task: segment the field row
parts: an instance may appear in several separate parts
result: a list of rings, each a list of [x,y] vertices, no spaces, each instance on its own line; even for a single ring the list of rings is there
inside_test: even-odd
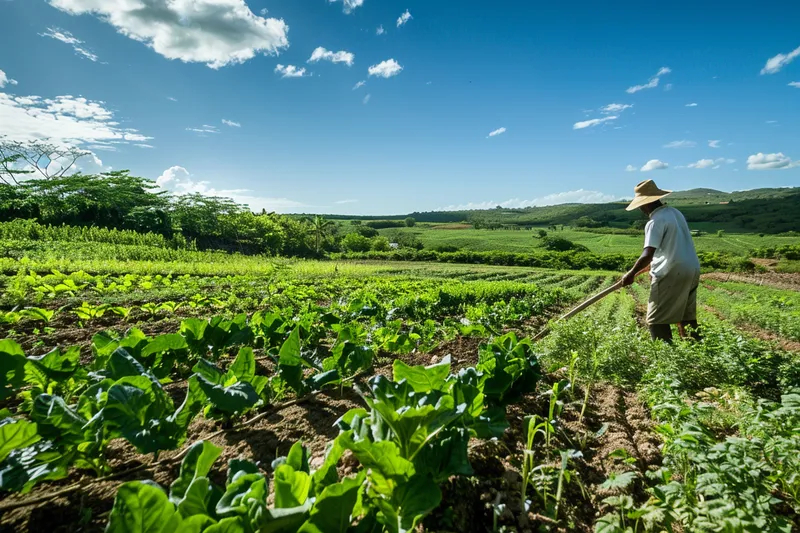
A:
[[[251,275],[225,277],[27,272],[6,278],[4,299],[13,280],[25,293],[17,313],[38,308],[56,313],[45,324],[30,315],[0,326],[5,373],[0,490],[23,491],[0,502],[3,525],[17,529],[127,530],[133,510],[173,531],[356,531],[407,531],[419,526],[434,531],[490,530],[659,531],[672,527],[695,531],[717,531],[727,522],[783,532],[800,512],[800,466],[791,450],[800,445],[800,399],[790,389],[800,384],[796,355],[745,335],[710,311],[702,311],[703,343],[651,343],[635,320],[646,298],[645,285],[612,295],[569,322],[553,324],[550,336],[535,344],[505,331],[533,334],[565,306],[616,281],[616,275],[466,266],[298,263],[277,266],[267,279]],[[701,289],[701,302],[720,292],[732,301],[779,296],[767,289],[715,281]],[[86,299],[111,314],[83,320],[71,306]],[[175,309],[143,310],[147,302],[176,303]],[[123,318],[109,310],[113,304],[137,309]],[[51,296],[49,291],[69,278],[76,286]],[[192,306],[192,291],[211,302]],[[229,462],[227,473],[214,462],[221,457]],[[41,498],[34,506],[19,506],[29,498]],[[53,499],[57,479],[64,493]],[[785,305],[795,306],[792,294],[785,294]],[[140,481],[154,479],[167,490]]]

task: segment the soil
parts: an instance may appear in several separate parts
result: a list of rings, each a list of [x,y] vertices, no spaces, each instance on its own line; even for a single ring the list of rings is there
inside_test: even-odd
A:
[[[740,330],[751,336],[773,344],[782,350],[792,352],[800,352],[800,342],[784,338],[773,332],[761,328],[752,324],[740,323],[735,326]],[[703,309],[713,314],[722,320],[726,320],[717,310],[710,306],[706,305],[701,305]]]
[[[542,381],[538,390],[508,408],[509,428],[502,439],[495,441],[472,440],[469,457],[475,473],[472,477],[453,477],[443,485],[443,504],[424,522],[424,529],[432,531],[492,531],[494,503],[506,504],[498,523],[520,531],[536,531],[539,525],[551,524],[538,501],[533,501],[528,512],[523,510],[520,500],[524,418],[531,414],[546,416],[549,400],[543,394],[559,376],[551,376]],[[559,516],[563,531],[591,531],[601,506],[597,487],[617,465],[608,459],[608,453],[622,447],[636,458],[641,468],[649,468],[658,461],[657,440],[652,432],[646,410],[635,400],[635,395],[608,385],[597,385],[590,396],[586,416],[579,421],[580,405],[568,404],[562,413],[563,431],[554,442],[559,449],[577,448],[584,439],[583,457],[572,460],[570,464],[587,490],[585,498],[577,483],[568,485]],[[348,388],[322,393],[307,402],[290,406],[240,430],[213,436],[221,427],[220,422],[198,417],[189,428],[189,442],[208,438],[224,450],[212,474],[223,485],[227,460],[241,456],[256,461],[266,474],[271,474],[271,462],[299,439],[309,448],[312,464],[321,462],[328,442],[337,436],[336,420],[350,409],[364,405],[356,392]],[[179,462],[146,468],[118,479],[88,485],[85,489],[31,506],[10,510],[0,518],[0,531],[100,532],[104,529],[117,489],[122,483],[135,479],[152,479],[167,489],[179,472]],[[400,357],[408,364],[433,364],[450,354],[454,370],[475,365],[481,338],[459,337],[427,353],[412,353]],[[113,470],[118,472],[151,463],[152,457],[139,454],[127,441],[117,440],[109,444],[107,456]],[[30,494],[9,496],[5,501],[14,501],[42,496],[92,476],[75,470],[67,480],[37,485]],[[185,383],[174,383],[165,388],[178,401],[185,393]],[[536,460],[559,466],[560,457],[547,457],[539,445]],[[379,374],[391,375],[391,360],[376,369]],[[179,451],[164,452],[159,459],[174,457]],[[605,426],[604,433],[596,438],[592,437]],[[582,399],[582,393],[576,390],[576,398]]]
[[[729,273],[719,272],[713,272],[701,275],[701,279],[705,280],[708,279],[718,281],[732,281],[760,285],[764,285],[778,289],[800,291],[800,273],[786,273],[772,272],[748,274]]]

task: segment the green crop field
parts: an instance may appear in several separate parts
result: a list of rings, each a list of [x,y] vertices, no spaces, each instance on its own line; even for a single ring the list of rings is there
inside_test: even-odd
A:
[[[646,281],[614,294],[567,322],[554,320],[574,304],[617,281],[619,273],[440,263],[303,260],[172,249],[155,242],[59,244],[59,241],[5,240],[7,256],[0,259],[0,350],[3,418],[0,424],[0,521],[5,530],[36,530],[43,515],[59,513],[65,530],[128,532],[139,519],[168,531],[356,531],[369,525],[370,531],[489,531],[506,529],[654,531],[734,520],[768,530],[789,530],[800,509],[799,417],[797,332],[797,292],[713,278],[703,282],[700,295],[704,342],[653,343],[637,321],[647,297]],[[590,235],[614,244],[636,237]],[[536,343],[530,339],[548,325],[551,333]],[[529,232],[505,232],[534,241]],[[714,481],[712,492],[698,480]]]
[[[407,233],[415,236],[428,249],[451,247],[471,251],[533,252],[541,248],[541,242],[536,235],[536,231],[522,230],[450,229],[445,225],[443,229],[434,224],[419,224],[412,228],[400,228],[380,230],[382,234],[390,236],[400,233]],[[800,244],[800,236],[763,235],[763,237],[753,233],[723,233],[721,237],[715,233],[702,235],[694,238],[698,252],[723,252],[739,255],[746,255],[752,250],[763,247]],[[587,247],[593,253],[621,253],[625,254],[640,253],[643,242],[643,235],[629,235],[599,234],[567,228],[552,232],[543,227],[550,235],[563,238]]]

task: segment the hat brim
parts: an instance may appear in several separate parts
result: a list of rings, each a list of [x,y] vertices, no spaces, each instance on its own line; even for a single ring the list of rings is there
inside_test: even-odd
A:
[[[669,195],[672,191],[662,190],[663,194],[654,195],[650,196],[641,196],[635,197],[631,203],[626,207],[626,211],[632,211],[644,205],[660,200]]]

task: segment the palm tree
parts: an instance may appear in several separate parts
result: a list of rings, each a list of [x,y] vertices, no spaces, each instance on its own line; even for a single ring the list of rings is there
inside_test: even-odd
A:
[[[315,239],[315,250],[316,254],[320,254],[322,245],[326,234],[329,228],[333,226],[334,222],[326,219],[316,214],[313,219],[306,218],[305,220],[310,223]]]

